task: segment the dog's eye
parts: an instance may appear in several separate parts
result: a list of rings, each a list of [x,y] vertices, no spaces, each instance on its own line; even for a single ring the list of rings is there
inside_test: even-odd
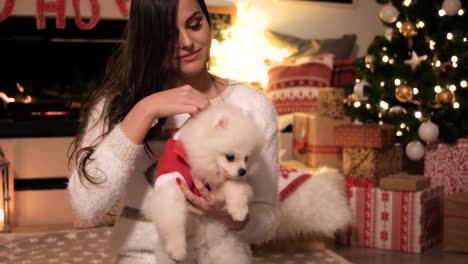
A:
[[[248,160],[248,156],[245,157],[245,161],[247,164]]]
[[[230,162],[234,161],[235,157],[235,156],[231,154],[227,154],[225,155],[227,160]]]

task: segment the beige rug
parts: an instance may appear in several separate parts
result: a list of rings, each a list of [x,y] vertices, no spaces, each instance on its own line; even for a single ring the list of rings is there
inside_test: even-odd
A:
[[[36,235],[28,235],[14,238],[10,234],[10,241],[0,245],[0,264],[6,263],[17,264],[71,264],[75,263],[104,264],[112,263],[112,259],[107,243],[111,230],[109,227],[94,229],[58,231]],[[283,253],[260,251],[254,253],[255,264],[317,264],[321,263],[340,264],[344,264],[351,263],[329,250],[320,252],[294,253]]]

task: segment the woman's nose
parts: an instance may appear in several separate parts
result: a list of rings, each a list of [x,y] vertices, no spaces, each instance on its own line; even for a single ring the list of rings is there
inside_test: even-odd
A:
[[[189,34],[184,30],[180,31],[179,32],[179,44],[181,48],[191,48],[193,45],[193,41]]]

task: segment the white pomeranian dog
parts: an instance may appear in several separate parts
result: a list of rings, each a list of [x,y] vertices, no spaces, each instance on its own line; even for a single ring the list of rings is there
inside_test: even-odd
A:
[[[154,189],[150,199],[144,203],[142,210],[155,224],[159,237],[155,252],[158,263],[187,263],[210,264],[220,263],[227,264],[241,264],[252,263],[251,252],[247,245],[238,238],[233,231],[228,230],[224,225],[215,220],[202,215],[193,214],[189,210],[189,204],[175,179],[178,178],[191,189],[194,189],[193,179],[198,178],[213,191],[224,197],[225,203],[225,210],[237,221],[244,221],[248,214],[248,205],[253,195],[253,191],[247,180],[249,173],[264,143],[264,136],[253,118],[247,113],[233,106],[226,104],[217,104],[211,106],[206,110],[189,119],[173,136],[166,144],[163,154],[158,164]]]

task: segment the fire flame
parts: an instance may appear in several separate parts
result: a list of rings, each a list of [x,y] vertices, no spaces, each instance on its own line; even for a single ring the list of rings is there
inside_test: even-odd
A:
[[[212,41],[211,55],[213,60],[210,70],[211,73],[227,78],[245,82],[256,83],[260,83],[262,87],[266,87],[268,82],[268,66],[266,62],[279,62],[289,55],[286,49],[279,49],[272,46],[264,36],[264,31],[266,27],[266,17],[262,11],[248,3],[237,3],[237,18],[235,24],[231,27],[223,32],[225,40],[221,43],[214,39]]]

